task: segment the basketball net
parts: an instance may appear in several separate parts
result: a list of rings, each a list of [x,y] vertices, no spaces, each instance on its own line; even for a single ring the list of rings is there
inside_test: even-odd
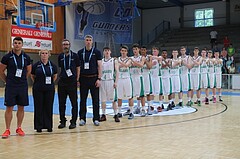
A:
[[[36,23],[36,28],[40,29],[41,35],[44,36],[48,36],[48,35],[50,28],[46,26],[48,26],[47,22],[46,24],[44,23],[38,22],[40,23]]]

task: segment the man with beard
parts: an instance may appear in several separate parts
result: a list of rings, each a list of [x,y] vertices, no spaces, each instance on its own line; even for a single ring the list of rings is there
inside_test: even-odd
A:
[[[69,129],[73,129],[76,127],[76,123],[78,111],[77,94],[77,82],[79,78],[80,70],[80,63],[78,55],[70,50],[70,41],[66,39],[65,38],[62,42],[62,47],[63,51],[58,57],[58,64],[61,70],[60,72],[58,86],[58,97],[59,103],[60,121],[60,125],[57,127],[60,129],[65,127],[66,125],[66,121],[67,121],[65,116],[66,106],[66,101],[68,95],[69,97],[71,102],[72,108],[72,118],[70,121]]]

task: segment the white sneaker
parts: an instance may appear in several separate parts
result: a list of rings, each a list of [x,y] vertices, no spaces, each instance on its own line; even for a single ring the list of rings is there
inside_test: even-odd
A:
[[[79,126],[83,126],[87,123],[82,119],[81,119],[79,125]]]

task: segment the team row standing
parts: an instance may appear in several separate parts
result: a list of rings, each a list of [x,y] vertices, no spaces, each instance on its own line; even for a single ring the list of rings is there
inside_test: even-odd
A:
[[[186,55],[186,48],[181,46],[181,56],[178,55],[178,50],[173,50],[171,54],[172,58],[168,58],[168,54],[166,50],[163,50],[161,56],[159,56],[159,50],[156,46],[152,48],[152,55],[146,55],[146,47],[141,48],[135,43],[132,48],[134,56],[130,57],[127,56],[128,50],[128,46],[122,46],[120,49],[121,56],[116,59],[110,57],[110,48],[104,48],[103,71],[102,81],[105,83],[104,87],[100,87],[100,95],[102,92],[101,98],[104,103],[102,109],[103,113],[99,121],[106,121],[106,108],[105,103],[107,99],[113,102],[113,106],[115,115],[114,118],[118,117],[122,117],[121,111],[122,101],[123,98],[127,98],[129,102],[129,110],[123,115],[129,115],[128,119],[133,119],[135,114],[139,114],[143,117],[155,113],[161,112],[164,108],[163,102],[165,94],[168,98],[168,105],[166,111],[171,110],[175,105],[175,94],[178,94],[179,100],[178,106],[183,106],[182,95],[183,97],[183,90],[187,92],[188,99],[187,106],[193,106],[193,99],[194,91],[196,91],[197,99],[194,103],[201,107],[201,89],[205,90],[206,97],[204,99],[205,104],[209,104],[209,88],[212,89],[213,95],[213,103],[216,103],[216,88],[219,92],[219,101],[222,101],[221,94],[221,84],[222,72],[221,74],[222,61],[219,57],[219,52],[214,52],[214,59],[212,51],[202,50],[200,54],[199,47],[195,47],[193,56]],[[155,96],[159,96],[159,104],[154,109],[153,104],[153,100]],[[137,97],[137,106],[135,110],[133,108],[133,97]],[[116,108],[116,98],[114,94],[115,89],[117,90],[118,106],[118,111]],[[148,106],[146,113],[145,106],[145,102],[144,98],[146,95]],[[140,108],[140,103],[142,104]]]

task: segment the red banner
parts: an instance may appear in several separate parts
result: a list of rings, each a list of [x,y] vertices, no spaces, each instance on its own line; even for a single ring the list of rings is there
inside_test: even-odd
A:
[[[19,37],[26,38],[38,39],[47,40],[52,40],[52,34],[51,32],[45,33],[47,32],[41,32],[40,30],[36,29],[26,28],[22,28],[15,25],[12,25],[11,34],[12,37],[21,36]]]

